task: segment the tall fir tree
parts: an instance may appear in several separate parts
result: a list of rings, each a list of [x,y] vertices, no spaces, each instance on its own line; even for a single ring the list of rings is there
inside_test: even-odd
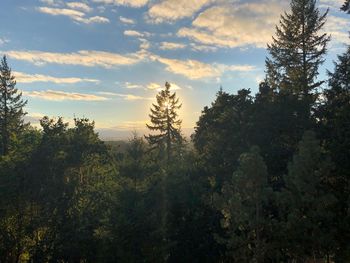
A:
[[[146,138],[152,148],[158,149],[162,153],[165,149],[166,153],[167,161],[169,163],[174,149],[180,144],[182,143],[183,139],[181,135],[181,125],[182,121],[178,117],[178,110],[181,108],[182,104],[180,104],[175,92],[172,93],[170,89],[171,85],[167,82],[165,84],[165,89],[159,92],[156,97],[157,103],[152,105],[150,117],[151,124],[147,124],[147,128],[152,131],[159,132],[159,134],[149,134]]]
[[[22,99],[22,93],[18,91],[16,87],[16,83],[15,78],[11,71],[11,69],[8,65],[6,56],[4,56],[1,61],[0,70],[0,133],[1,141],[0,143],[1,155],[7,155],[11,148],[11,144],[14,139],[18,136],[25,126],[23,118],[26,114],[23,110],[23,108],[28,102]]]
[[[324,82],[316,80],[319,66],[324,62],[324,56],[326,53],[326,46],[330,39],[326,33],[322,33],[328,11],[321,15],[316,5],[316,0],[291,0],[291,12],[281,16],[280,25],[276,27],[276,37],[273,37],[273,42],[267,46],[270,56],[266,61],[267,75],[266,79],[270,87],[304,97],[309,97],[310,93],[320,86]]]

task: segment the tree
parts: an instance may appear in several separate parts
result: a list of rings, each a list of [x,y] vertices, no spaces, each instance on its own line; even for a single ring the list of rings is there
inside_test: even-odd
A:
[[[350,15],[350,0],[345,0],[344,4],[341,9],[345,12],[349,13]]]
[[[273,37],[273,42],[267,46],[271,57],[266,59],[267,75],[267,81],[270,87],[276,88],[293,94],[305,97],[309,97],[310,93],[320,86],[324,82],[315,80],[318,74],[318,68],[324,61],[323,57],[326,52],[326,46],[330,39],[325,33],[321,33],[325,23],[328,11],[323,14],[316,8],[316,0],[291,0],[291,12],[281,16],[280,25],[276,27],[276,37]]]
[[[151,113],[149,116],[151,120],[151,125],[147,124],[148,129],[152,131],[159,131],[161,134],[153,135],[149,134],[146,138],[150,145],[154,148],[156,148],[161,151],[166,150],[167,161],[169,164],[174,146],[182,143],[183,139],[181,135],[181,130],[180,126],[182,121],[178,119],[178,115],[177,111],[181,108],[182,104],[179,104],[179,100],[176,96],[176,92],[172,93],[170,90],[171,86],[167,81],[165,84],[165,89],[160,91],[156,97],[157,101],[157,104],[152,104]]]
[[[231,181],[225,184],[222,190],[222,194],[218,196],[216,205],[223,215],[222,223],[222,227],[228,230],[228,238],[220,238],[226,245],[230,254],[236,260],[233,262],[264,262],[266,251],[266,236],[267,226],[269,218],[267,218],[264,209],[268,202],[269,193],[271,193],[268,183],[267,168],[259,152],[258,147],[252,147],[249,152],[242,154],[239,159],[239,166],[236,172],[234,172]]]
[[[25,127],[23,117],[27,114],[23,111],[23,107],[28,103],[22,99],[22,93],[18,91],[16,87],[16,83],[15,78],[12,74],[11,69],[8,65],[6,56],[4,56],[1,61],[0,70],[0,133],[1,140],[0,149],[2,155],[7,155],[11,149],[12,143],[23,129]]]
[[[294,155],[293,159],[288,168],[288,175],[286,175],[286,187],[283,192],[283,196],[285,201],[287,220],[285,226],[285,235],[288,236],[289,245],[286,250],[292,259],[299,258],[307,261],[311,259],[327,259],[329,263],[330,256],[334,254],[334,230],[333,226],[336,218],[332,212],[332,209],[336,202],[334,195],[330,192],[327,184],[332,173],[332,164],[329,158],[320,145],[320,141],[316,139],[315,132],[307,131],[300,142],[298,152]]]
[[[208,176],[214,182],[216,190],[220,189],[224,181],[230,178],[237,166],[237,161],[241,153],[246,151],[249,147],[247,146],[248,136],[248,129],[250,118],[250,113],[252,102],[252,98],[249,90],[241,89],[234,95],[229,94],[221,90],[217,93],[217,97],[210,107],[205,107],[195,127],[195,133],[192,138],[194,143],[195,148],[199,154]]]
[[[335,69],[333,73],[329,73],[330,78],[329,83],[329,88],[324,91],[324,101],[318,109],[317,114],[319,120],[319,133],[324,143],[326,149],[329,153],[334,164],[335,168],[332,174],[329,186],[338,200],[337,217],[337,229],[338,234],[337,239],[339,243],[339,248],[337,253],[339,262],[344,262],[350,259],[350,250],[349,243],[350,233],[349,228],[350,208],[348,200],[350,200],[350,127],[349,119],[350,113],[350,46],[343,55],[338,56],[338,60],[335,64]]]

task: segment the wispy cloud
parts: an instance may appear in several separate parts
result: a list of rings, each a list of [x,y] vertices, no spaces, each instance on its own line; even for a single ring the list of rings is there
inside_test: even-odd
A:
[[[62,8],[41,7],[36,8],[39,12],[54,16],[66,16],[73,20],[74,21],[80,23],[88,24],[95,23],[108,23],[110,22],[108,18],[102,17],[100,16],[86,17],[86,14],[84,12],[72,9]]]
[[[132,24],[130,25],[136,24],[136,21],[132,19],[121,16],[120,15],[119,19],[122,23],[127,24]]]
[[[125,30],[124,33],[124,35],[134,37],[149,37],[151,34],[148,32],[141,32],[133,30]]]
[[[51,6],[59,6],[63,4],[62,0],[40,0],[41,3]]]
[[[116,83],[119,85],[123,88],[128,89],[141,89],[144,87],[141,85],[128,82],[127,82],[120,84],[121,83]]]
[[[42,65],[48,63],[60,64],[67,65],[76,65],[92,67],[93,66],[100,66],[106,68],[110,68],[115,66],[128,65],[136,64],[137,63],[144,59],[143,54],[138,53],[122,55],[114,53],[99,51],[91,51],[83,50],[73,53],[58,53],[38,51],[7,51],[6,54],[10,57],[14,59],[27,61],[32,63],[36,65]]]
[[[214,0],[197,0],[193,1],[185,0],[164,0],[153,5],[149,10],[147,14],[148,20],[153,23],[172,22],[186,17],[190,17],[194,15],[198,11],[205,6]]]
[[[79,2],[69,2],[65,4],[67,5],[67,6],[72,9],[80,10],[84,12],[88,12],[87,13],[92,11],[93,10],[90,6],[85,3]]]
[[[157,83],[151,82],[153,83],[149,83],[147,86],[147,89],[152,90],[157,90],[162,88],[161,85],[160,85]]]
[[[171,50],[182,49],[186,48],[186,45],[181,43],[167,42],[161,42],[160,45],[160,49],[165,50]]]
[[[332,38],[332,45],[336,45],[341,44],[341,45],[346,44],[350,44],[350,39],[348,30],[350,27],[350,20],[345,18],[330,15],[327,20],[327,22],[325,25],[325,32],[330,34]]]
[[[93,0],[93,2],[103,4],[120,5],[132,7],[134,8],[138,8],[144,6],[148,3],[148,0]]]
[[[67,100],[74,101],[104,101],[108,100],[108,98],[101,96],[91,94],[79,93],[74,93],[59,91],[49,90],[45,90],[47,91],[23,91],[23,95],[30,97],[38,98],[43,100],[58,101],[63,101]]]
[[[20,72],[13,72],[17,82],[22,83],[46,82],[50,82],[58,84],[75,84],[81,82],[86,82],[99,83],[99,80],[94,79],[82,78],[60,78],[51,76],[36,74],[28,74]]]
[[[127,101],[131,101],[148,100],[152,100],[153,98],[146,97],[134,95],[132,94],[125,94],[110,92],[99,92],[97,93],[101,95],[112,96],[118,97],[120,98]]]
[[[163,87],[159,84],[154,82],[147,84],[147,89],[151,90],[155,90],[159,91],[163,89],[165,87]],[[176,90],[180,90],[181,88],[181,87],[174,83],[170,83],[170,90],[174,91]]]
[[[245,72],[254,70],[255,68],[254,66],[246,65],[226,65],[217,63],[209,64],[204,63],[196,60],[185,60],[173,59],[165,58],[157,56],[153,56],[153,59],[161,63],[167,65],[166,70],[173,73],[177,74],[182,75],[190,79],[195,80],[205,78],[216,78],[222,76],[226,71]]]

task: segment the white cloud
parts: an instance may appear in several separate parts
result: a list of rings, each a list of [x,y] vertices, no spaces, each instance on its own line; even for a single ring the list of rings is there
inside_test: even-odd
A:
[[[133,24],[131,25],[136,24],[135,20],[121,16],[119,18],[122,23],[127,24]]]
[[[203,45],[192,43],[190,45],[192,50],[194,51],[201,52],[214,52],[218,50],[218,47],[212,46]]]
[[[148,32],[141,32],[133,30],[125,30],[124,33],[124,35],[134,37],[149,37],[151,34]]]
[[[108,100],[108,98],[91,94],[78,93],[74,93],[59,91],[49,90],[45,90],[47,91],[23,91],[23,95],[40,99],[54,101],[62,101],[66,100],[77,101],[103,101]]]
[[[150,100],[154,98],[149,98],[135,95],[131,94],[124,94],[109,92],[99,92],[99,94],[104,95],[111,96],[115,96],[127,101],[131,101],[146,100]]]
[[[93,2],[98,3],[104,4],[119,5],[127,6],[137,8],[144,6],[148,3],[148,0],[93,0]]]
[[[320,1],[320,6],[326,8],[330,8],[328,7],[333,8],[339,10],[343,5],[345,1],[343,0],[320,0],[319,3]]]
[[[154,82],[147,84],[147,89],[151,90],[155,90],[159,91],[165,88],[163,87],[165,86],[161,86],[160,84]],[[181,87],[174,83],[170,83],[170,90],[174,91],[176,90],[180,90],[181,88]]]
[[[119,86],[123,87],[121,88],[130,89],[141,89],[144,87],[141,85],[128,82],[122,83],[117,82],[116,84]]]
[[[56,53],[37,51],[7,51],[6,54],[10,57],[14,59],[27,61],[32,63],[36,65],[41,65],[49,63],[59,64],[66,65],[76,65],[92,67],[93,66],[99,66],[109,68],[116,66],[125,65],[130,65],[135,64],[139,62],[144,59],[144,55],[139,53],[122,55],[114,53],[99,51],[91,51],[83,50],[73,53]]]
[[[81,82],[86,82],[99,83],[99,80],[94,79],[78,78],[60,78],[44,75],[37,74],[33,74],[33,75],[20,72],[13,72],[17,82],[19,83],[23,83],[44,82],[50,82],[58,84],[73,84]]]
[[[133,30],[126,30],[125,32],[124,30],[124,35],[134,37],[143,37],[144,35],[143,33]]]
[[[152,90],[157,90],[162,88],[161,85],[160,85],[157,83],[150,83],[147,85],[147,89]]]
[[[64,3],[60,0],[41,0],[39,1],[47,5],[52,6],[58,6],[63,4]]]
[[[275,0],[271,1],[264,0],[259,2],[241,3],[228,3],[211,7],[202,12],[192,23],[192,27],[187,27],[181,28],[178,32],[178,36],[189,38],[201,44],[207,45],[232,48],[250,45],[262,48],[266,47],[266,43],[270,42],[280,15],[286,7],[286,1],[279,1]]]
[[[85,3],[79,2],[69,2],[65,4],[67,5],[67,6],[72,9],[80,10],[84,12],[91,12],[93,10],[90,6]]]
[[[161,63],[167,65],[166,70],[167,70],[176,74],[179,74],[185,76],[190,79],[212,78],[220,76],[221,74],[220,70],[216,68],[211,65],[207,64],[194,60],[186,60],[170,59],[159,57],[156,59]]]
[[[145,50],[149,49],[151,47],[151,43],[146,39],[142,38],[139,38],[140,42],[141,40],[140,49]]]
[[[181,43],[167,42],[162,42],[160,45],[160,49],[165,50],[170,50],[181,49],[186,48],[186,45]]]
[[[158,3],[157,3],[150,8],[147,14],[149,20],[154,23],[171,22],[187,17],[191,17],[202,8],[212,2],[212,0],[164,0]]]
[[[255,70],[255,66],[245,65],[227,65],[215,63],[211,64],[207,64],[196,60],[187,59],[189,60],[170,59],[154,55],[151,58],[165,65],[166,65],[166,70],[175,74],[182,75],[192,80],[203,79],[217,78],[221,76],[227,71],[242,72],[246,72]]]
[[[326,24],[325,25],[325,32],[331,35],[332,39],[332,44],[350,44],[350,41],[349,32],[347,31],[350,27],[350,20],[348,19],[343,18],[331,15],[330,15],[327,20]]]
[[[36,8],[39,12],[55,16],[66,16],[70,18],[74,21],[80,23],[90,24],[93,23],[109,23],[109,19],[104,17],[98,16],[89,17],[85,17],[85,13],[80,11],[71,9],[63,8],[59,8],[41,7]]]

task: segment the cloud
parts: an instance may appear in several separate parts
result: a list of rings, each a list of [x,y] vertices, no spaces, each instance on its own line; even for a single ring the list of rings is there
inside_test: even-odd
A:
[[[147,89],[151,90],[155,90],[159,91],[163,89],[163,87],[157,83],[152,82],[147,85]],[[170,86],[170,90],[174,91],[175,90],[179,90],[181,89],[178,85],[174,83],[170,83],[171,87]]]
[[[152,90],[157,90],[162,88],[161,85],[160,85],[157,83],[150,83],[147,85],[147,89]]]
[[[84,12],[91,12],[93,9],[85,3],[79,2],[70,2],[66,3],[67,6],[72,9],[80,10]]]
[[[139,38],[140,42],[141,40],[140,49],[145,50],[150,48],[151,47],[151,43],[146,39],[142,38]]]
[[[13,72],[17,82],[22,83],[44,82],[50,82],[58,84],[73,84],[81,82],[88,82],[99,83],[99,80],[94,79],[78,78],[59,78],[45,75],[35,74],[33,75],[20,72]]]
[[[142,89],[143,87],[142,85],[130,83],[131,82],[126,82],[122,84],[122,88],[131,89]]]
[[[332,44],[350,44],[350,41],[349,32],[347,31],[350,27],[350,23],[349,19],[347,19],[331,15],[327,18],[327,22],[325,25],[325,32],[331,35],[332,39]]]
[[[108,98],[91,94],[77,93],[71,93],[67,92],[50,90],[45,90],[47,91],[23,91],[23,95],[40,99],[54,101],[63,101],[67,100],[74,101],[104,101],[108,100]]]
[[[133,8],[137,8],[145,6],[148,2],[148,0],[93,0],[93,2],[103,4],[119,5],[133,7]]]
[[[122,16],[119,17],[119,18],[122,23],[127,24],[133,24],[131,25],[136,24],[135,20],[128,18],[126,18]]]
[[[135,95],[131,94],[124,94],[109,92],[99,92],[98,94],[110,96],[114,96],[122,98],[123,100],[130,101],[147,100],[151,100],[154,98],[149,98]]]
[[[207,64],[196,60],[187,59],[189,60],[170,59],[161,57],[155,55],[151,58],[161,63],[166,65],[166,70],[173,73],[177,74],[182,75],[190,79],[194,80],[206,78],[216,78],[221,76],[224,72],[229,71],[234,71],[245,72],[254,70],[255,68],[254,66],[246,65],[227,65],[215,63],[211,64]]]
[[[320,7],[329,8],[329,7],[332,8],[339,10],[340,10],[340,9],[343,5],[345,1],[343,0],[322,0],[318,1],[320,2]]]
[[[221,5],[213,6],[200,13],[196,19],[192,23],[192,27],[184,27],[179,30],[177,36],[189,38],[198,43],[211,46],[232,48],[250,45],[261,48],[266,47],[266,43],[270,42],[280,15],[286,7],[285,4],[286,1],[279,1],[275,0],[271,1],[263,0],[265,1],[245,3],[243,2],[228,3]]]
[[[203,45],[192,43],[190,45],[192,50],[198,52],[214,52],[218,50],[218,47],[212,46]]]
[[[39,12],[54,16],[66,16],[76,22],[81,23],[89,24],[94,23],[108,23],[110,22],[108,18],[102,17],[101,16],[85,17],[85,13],[84,13],[80,11],[71,9],[63,8],[59,8],[41,7],[36,8]]]
[[[152,35],[148,32],[141,32],[133,30],[125,30],[124,33],[124,35],[134,37],[148,37]]]
[[[152,6],[148,11],[147,16],[150,21],[154,23],[171,22],[184,18],[193,16],[195,13],[205,6],[209,4],[213,0],[164,0]]]
[[[58,6],[63,4],[64,3],[60,0],[41,0],[39,1],[47,5],[52,6]]]
[[[137,31],[131,30],[126,30],[125,32],[124,30],[124,35],[134,37],[142,37],[145,35],[142,33]]]
[[[66,65],[77,65],[91,67],[96,66],[100,66],[106,68],[111,68],[116,66],[127,65],[132,65],[137,63],[144,59],[144,55],[139,53],[122,55],[114,53],[99,51],[91,51],[83,50],[73,53],[56,53],[37,51],[7,51],[6,54],[10,57],[14,59],[27,61],[32,63],[36,65],[41,65],[49,63],[59,64]]]
[[[165,50],[169,50],[182,49],[186,47],[186,45],[184,44],[179,43],[167,42],[162,42],[160,45],[160,49]]]

